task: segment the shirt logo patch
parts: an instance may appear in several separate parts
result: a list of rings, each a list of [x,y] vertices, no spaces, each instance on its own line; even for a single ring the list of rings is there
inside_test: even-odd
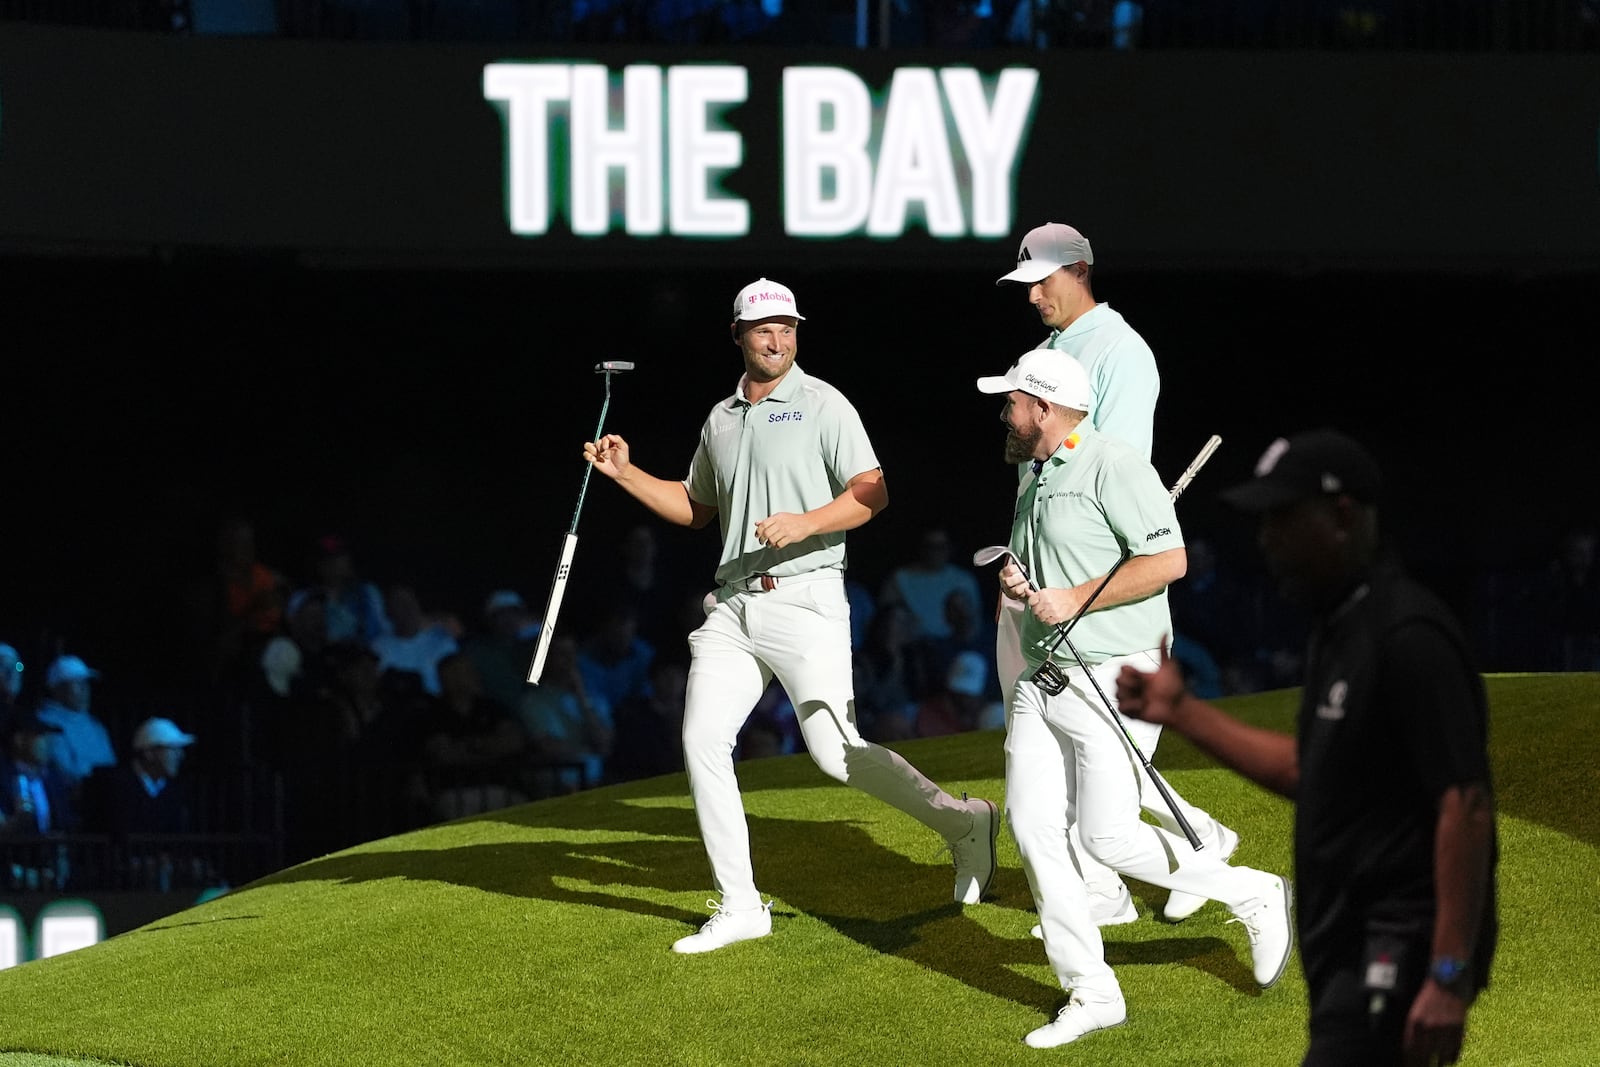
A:
[[[771,412],[768,417],[768,423],[791,422],[798,422],[803,420],[803,412],[798,411]]]
[[[1343,680],[1337,680],[1330,686],[1325,699],[1316,709],[1317,718],[1328,721],[1341,721],[1346,715],[1345,703],[1348,696],[1348,684]]]
[[[1146,538],[1146,543],[1171,534],[1171,528],[1162,528],[1148,534]]]

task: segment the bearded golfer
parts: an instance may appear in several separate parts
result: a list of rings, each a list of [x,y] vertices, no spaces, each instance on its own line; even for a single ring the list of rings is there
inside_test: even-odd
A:
[[[742,289],[734,300],[731,334],[743,357],[744,372],[733,395],[715,404],[705,422],[687,476],[680,482],[653,477],[631,463],[627,441],[613,433],[584,446],[588,462],[665,521],[698,529],[718,519],[723,544],[715,591],[706,598],[707,618],[689,637],[691,655],[683,733],[689,787],[720,901],[702,928],[672,945],[679,953],[702,953],[771,933],[770,900],[763,903],[753,873],[748,830],[732,757],[739,732],[774,675],[795,707],[807,751],[826,775],[881,799],[942,835],[953,854],[956,902],[977,903],[992,881],[999,821],[991,801],[953,797],[896,754],[861,737],[855,722],[848,602],[844,588],[845,534],[873,518],[888,504],[883,472],[856,410],[838,389],[804,372],[796,362],[799,313],[791,289],[763,277]]]
[[[1127,1011],[1119,983],[1107,961],[1086,884],[1074,866],[1065,831],[1074,808],[1084,849],[1091,858],[1123,876],[1223,903],[1248,932],[1254,978],[1264,988],[1278,982],[1293,948],[1289,882],[1269,872],[1229,865],[1215,852],[1193,849],[1185,839],[1140,817],[1141,762],[1106,694],[1125,663],[1152,670],[1171,628],[1165,588],[1186,571],[1186,550],[1171,496],[1147,459],[1135,447],[1095,429],[1086,417],[1093,393],[1083,365],[1067,353],[1037,349],[1022,356],[1005,375],[979,378],[979,392],[1005,395],[1006,460],[1033,465],[1035,475],[1016,501],[1007,563],[999,575],[1003,595],[1023,602],[1020,643],[1029,668],[1013,685],[1005,739],[1007,813],[1039,915],[1048,960],[1068,999],[1054,1020],[1025,1035],[1032,1048],[1055,1047],[1125,1022]],[[1074,618],[1072,660],[1052,661],[1059,626]],[[1062,669],[1066,685],[1047,691],[1031,678],[1048,661]]]

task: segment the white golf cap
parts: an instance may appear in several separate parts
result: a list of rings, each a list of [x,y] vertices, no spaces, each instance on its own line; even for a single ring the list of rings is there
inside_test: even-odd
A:
[[[186,747],[195,742],[196,737],[183,731],[170,719],[157,717],[145,720],[137,729],[133,739],[132,746],[135,750],[153,747]]]
[[[1066,353],[1050,349],[1034,349],[1025,354],[1002,376],[988,376],[977,379],[979,392],[995,394],[1019,390],[1056,404],[1086,412],[1091,410],[1093,396],[1087,373],[1077,359]]]
[[[789,316],[801,321],[805,318],[798,313],[794,294],[788,287],[764,277],[742,288],[735,299],[733,308],[735,321],[754,321],[779,316]]]
[[[1017,282],[1031,285],[1047,277],[1061,267],[1081,262],[1093,265],[1094,257],[1089,241],[1075,228],[1065,224],[1051,222],[1030,230],[1025,236],[1019,248],[1016,268],[997,280],[996,284]]]

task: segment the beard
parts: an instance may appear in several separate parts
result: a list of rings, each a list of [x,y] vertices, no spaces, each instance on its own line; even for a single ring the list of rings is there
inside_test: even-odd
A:
[[[1042,439],[1042,429],[1036,427],[1032,432],[1020,433],[1013,429],[1008,432],[1005,442],[1005,461],[1009,464],[1016,464],[1032,460],[1036,449]]]

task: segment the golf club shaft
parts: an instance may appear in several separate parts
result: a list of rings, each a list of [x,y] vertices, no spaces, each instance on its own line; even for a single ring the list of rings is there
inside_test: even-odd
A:
[[[593,471],[593,464],[586,462],[577,502],[568,531],[564,537],[560,556],[538,636],[534,655],[527,677],[527,684],[538,684],[541,679],[570,571],[572,561],[577,544],[577,528],[588,484]],[[605,375],[605,394],[592,440],[600,441],[611,397],[612,374],[633,369],[632,362],[613,361],[600,363],[594,370]]]
[[[1060,640],[1064,641],[1068,649],[1099,697],[1109,714],[1140,761],[1150,780],[1159,791],[1167,807],[1193,849],[1197,852],[1203,848],[1203,843],[1194,829],[1181,810],[1164,782],[1127,728],[1123,719],[1070,639],[1062,635]]]

